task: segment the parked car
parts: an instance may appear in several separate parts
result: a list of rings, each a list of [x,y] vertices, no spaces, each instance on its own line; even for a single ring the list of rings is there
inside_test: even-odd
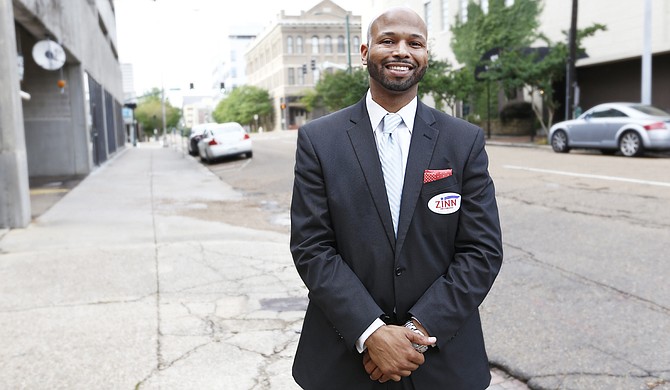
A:
[[[233,122],[228,122],[207,127],[202,139],[198,142],[198,147],[200,158],[204,161],[209,163],[216,159],[231,156],[245,156],[250,159],[253,155],[252,148],[252,142],[249,136],[245,130],[239,123]]]
[[[636,103],[605,103],[596,106],[586,111],[575,119],[556,123],[550,128],[549,137],[553,150],[558,153],[567,153],[572,148],[598,149],[607,154],[614,154],[618,150],[625,156],[629,157],[642,155],[647,150],[670,150],[670,113],[652,106]]]
[[[199,154],[198,147],[199,142],[202,138],[208,126],[212,126],[218,123],[206,123],[194,125],[190,132],[188,146],[188,151],[190,155],[195,156]]]

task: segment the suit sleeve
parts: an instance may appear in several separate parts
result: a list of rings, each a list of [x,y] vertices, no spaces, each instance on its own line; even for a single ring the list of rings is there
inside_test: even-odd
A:
[[[383,313],[357,276],[343,259],[337,249],[337,243],[331,220],[327,194],[328,181],[324,174],[320,158],[307,130],[300,128],[298,138],[296,156],[295,174],[291,207],[291,233],[290,246],[296,269],[309,291],[310,302],[317,305],[326,316],[336,330],[344,339],[349,349],[355,349],[355,343],[358,338],[375,319],[380,317]]]
[[[501,231],[493,181],[488,172],[488,158],[486,153],[483,132],[479,128],[463,171],[461,195],[462,199],[458,227],[454,244],[454,256],[445,274],[436,279],[410,310],[410,313],[419,319],[431,335],[438,337],[438,346],[443,346],[455,336],[461,326],[478,308],[489,291],[501,267],[503,255]]]

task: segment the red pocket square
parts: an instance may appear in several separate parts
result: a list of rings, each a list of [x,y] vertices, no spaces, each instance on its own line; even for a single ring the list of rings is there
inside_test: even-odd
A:
[[[424,177],[423,184],[446,178],[452,175],[452,169],[446,169],[444,170],[425,170],[424,173]]]

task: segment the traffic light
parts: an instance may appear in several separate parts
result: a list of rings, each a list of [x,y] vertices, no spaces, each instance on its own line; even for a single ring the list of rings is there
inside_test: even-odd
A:
[[[190,89],[193,90],[194,88],[194,83],[190,83]]]
[[[307,66],[308,65],[304,64],[302,66],[302,73],[305,74],[307,73]]]
[[[311,59],[311,69],[312,71],[316,70],[316,63],[315,59]]]

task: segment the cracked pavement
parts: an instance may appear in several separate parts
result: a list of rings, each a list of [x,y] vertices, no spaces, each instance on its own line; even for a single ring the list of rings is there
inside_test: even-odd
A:
[[[171,149],[143,144],[141,149],[127,149],[93,173],[25,229],[4,231],[0,239],[0,324],[0,382],[5,389],[298,389],[291,378],[290,369],[306,303],[306,292],[294,268],[288,249],[288,235],[225,224],[217,215],[193,217],[203,204],[235,202],[242,196],[197,163]]]
[[[517,378],[523,378],[531,389],[581,389],[670,390],[670,264],[667,249],[670,238],[670,210],[663,205],[670,204],[670,191],[661,186],[555,175],[528,170],[509,169],[494,162],[518,159],[517,164],[546,170],[558,168],[562,171],[651,180],[667,179],[667,158],[630,159],[582,153],[559,155],[538,150],[519,151],[506,148],[491,148],[492,174],[496,182],[505,247],[505,259],[500,275],[481,308],[490,360]]]

